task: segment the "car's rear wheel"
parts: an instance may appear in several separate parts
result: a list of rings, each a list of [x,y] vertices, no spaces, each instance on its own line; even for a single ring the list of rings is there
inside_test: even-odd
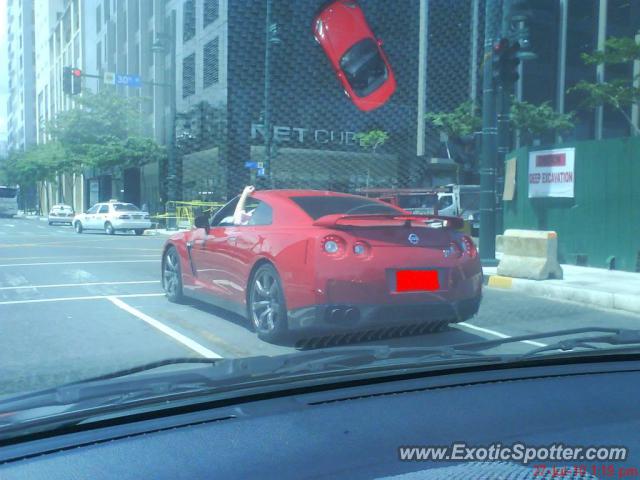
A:
[[[74,225],[75,232],[79,234],[81,234],[83,231],[83,226],[81,222],[80,221],[76,221]]]
[[[169,247],[165,253],[163,261],[163,275],[162,284],[168,300],[174,303],[179,303],[184,300],[179,255],[174,247]]]
[[[110,222],[106,222],[104,226],[105,233],[109,235],[113,235],[115,234],[115,230],[113,226]]]
[[[253,327],[261,339],[270,342],[281,340],[287,331],[287,311],[282,284],[279,276],[274,266],[270,264],[262,264],[255,272],[251,279],[249,287],[248,310],[248,315]]]
[[[143,234],[145,230],[143,229],[135,229],[135,234],[139,236]]]

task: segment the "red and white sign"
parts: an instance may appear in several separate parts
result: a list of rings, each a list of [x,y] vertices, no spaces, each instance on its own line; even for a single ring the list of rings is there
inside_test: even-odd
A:
[[[528,198],[551,197],[563,197],[574,198],[574,174],[575,152],[575,148],[567,148],[530,152],[529,157],[528,182]]]

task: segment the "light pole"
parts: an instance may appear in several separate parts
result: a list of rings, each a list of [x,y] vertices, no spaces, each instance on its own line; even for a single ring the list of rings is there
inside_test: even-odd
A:
[[[272,144],[273,128],[271,120],[270,86],[271,52],[271,46],[280,44],[281,40],[277,36],[277,24],[272,22],[272,0],[266,0],[265,31],[264,82],[264,119],[265,141],[265,158],[264,173],[270,188],[274,188],[274,183],[272,173]]]
[[[493,73],[493,48],[497,38],[498,26],[499,0],[486,0],[485,15],[485,26],[483,84],[482,125],[482,146],[480,172],[481,191],[480,196],[480,222],[479,243],[480,257],[483,264],[488,266],[497,264],[495,257],[495,226],[496,204],[496,168],[497,144],[496,106]]]
[[[164,137],[165,143],[167,147],[167,177],[166,181],[167,189],[167,201],[174,201],[178,199],[178,162],[176,148],[176,120],[175,61],[175,39],[172,35],[164,33],[158,33],[152,47],[153,52],[159,56],[156,59],[161,74],[161,78],[159,83],[163,88],[163,107],[168,101],[169,107],[168,121],[163,122],[165,126]],[[172,72],[172,78],[167,78],[166,58],[167,52],[170,58],[169,65]],[[174,218],[168,217],[168,228],[177,228]],[[173,25],[175,21],[175,13],[172,14],[171,23]]]

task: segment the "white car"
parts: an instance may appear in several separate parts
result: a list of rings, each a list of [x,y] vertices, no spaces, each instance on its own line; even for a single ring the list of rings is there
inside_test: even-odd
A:
[[[141,211],[138,207],[130,203],[115,201],[108,201],[110,202],[97,203],[86,212],[75,216],[73,221],[73,225],[77,233],[81,233],[85,230],[102,230],[109,235],[113,235],[117,231],[123,231],[134,230],[137,235],[142,235],[145,229],[149,229],[152,225],[150,219],[149,213]]]
[[[48,224],[52,225],[55,223],[59,224],[62,223],[72,225],[74,218],[75,213],[72,207],[68,205],[62,204],[57,204],[52,206],[49,212],[48,217]]]

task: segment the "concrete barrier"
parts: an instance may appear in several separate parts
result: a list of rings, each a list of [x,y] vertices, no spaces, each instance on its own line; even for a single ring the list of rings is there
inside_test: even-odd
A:
[[[543,280],[551,278],[562,279],[563,273],[557,258],[557,233],[552,231],[543,231],[510,229],[505,231],[505,234],[496,238],[496,244],[501,246],[502,254],[497,270],[497,274],[502,276],[538,280]]]

